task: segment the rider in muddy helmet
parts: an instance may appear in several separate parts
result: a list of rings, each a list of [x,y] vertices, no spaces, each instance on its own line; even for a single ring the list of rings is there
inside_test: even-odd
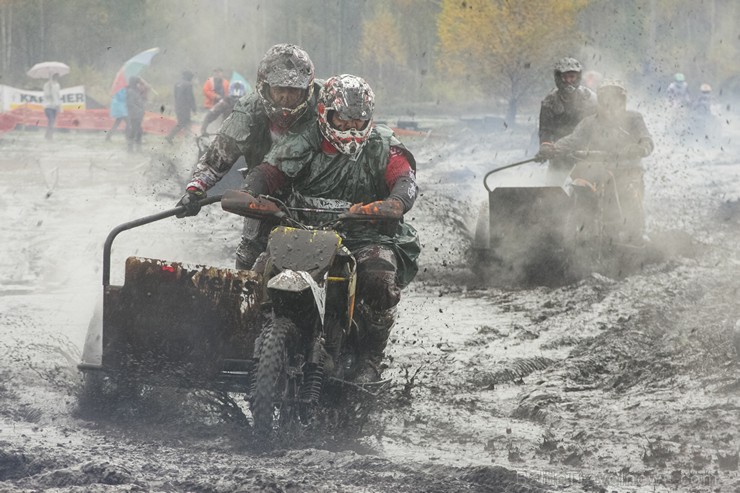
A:
[[[688,89],[688,84],[683,73],[676,73],[674,76],[674,80],[670,83],[666,91],[669,103],[673,106],[682,107],[689,105],[691,101],[691,98]]]
[[[700,93],[698,97],[694,103],[693,102],[692,108],[696,113],[700,115],[705,116],[711,115],[712,94],[712,90],[711,86],[707,83],[702,83],[700,87]]]
[[[541,104],[538,135],[540,144],[555,142],[559,139],[571,133],[575,127],[584,117],[596,112],[596,97],[593,91],[581,84],[582,72],[582,67],[579,61],[571,57],[566,57],[561,59],[555,64],[553,72],[556,86],[543,100]],[[566,167],[567,163],[554,163]],[[542,156],[535,158],[539,161],[543,161]]]
[[[283,129],[290,127],[306,110],[313,93],[314,67],[307,53],[298,46],[290,44],[277,44],[268,50],[259,64],[257,76],[257,91],[269,118],[274,124]]]
[[[582,67],[579,61],[571,57],[564,57],[555,64],[553,72],[556,86],[558,90],[566,94],[572,93],[580,86],[582,74]]]
[[[317,106],[319,128],[323,136],[340,152],[349,155],[354,161],[359,156],[371,131],[375,99],[374,93],[365,80],[358,76],[343,74],[329,78],[320,91]]]

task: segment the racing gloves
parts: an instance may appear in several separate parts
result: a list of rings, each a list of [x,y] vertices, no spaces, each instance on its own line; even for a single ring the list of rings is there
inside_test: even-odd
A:
[[[390,219],[399,219],[402,217],[404,209],[401,201],[396,199],[388,198],[390,199],[372,202],[364,205],[359,203],[352,205],[349,210],[350,214],[378,216]]]
[[[185,210],[175,215],[178,218],[182,218],[197,215],[201,208],[199,201],[205,199],[207,195],[206,192],[194,187],[188,187],[186,190],[187,194],[183,195],[176,205],[177,207],[184,206]]]

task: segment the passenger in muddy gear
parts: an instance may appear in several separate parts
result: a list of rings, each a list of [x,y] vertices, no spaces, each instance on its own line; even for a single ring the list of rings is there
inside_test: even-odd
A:
[[[579,122],[585,117],[596,113],[596,97],[593,91],[581,84],[582,76],[582,65],[574,58],[567,57],[560,60],[555,64],[553,74],[556,86],[554,90],[548,94],[542,102],[539,120],[539,144],[552,143],[571,133]],[[555,159],[550,165],[558,168],[572,166],[572,161]],[[540,162],[546,161],[539,153],[535,159]]]
[[[205,199],[207,191],[226,175],[239,158],[243,155],[248,171],[263,162],[263,158],[275,143],[290,134],[299,132],[316,119],[316,97],[321,85],[314,80],[314,66],[307,53],[300,47],[290,44],[276,44],[266,52],[258,67],[256,91],[240,99],[219,129],[217,134],[197,164],[179,205],[186,205],[183,199],[191,205],[186,216],[196,215],[200,209],[190,200],[191,192],[200,192]],[[264,250],[269,232],[269,226],[262,226],[260,220],[245,218],[241,243],[236,250],[236,269],[250,269],[259,254]]]
[[[416,165],[413,156],[396,138],[392,130],[384,125],[373,125],[374,93],[368,84],[360,77],[345,74],[330,78],[323,86],[319,95],[316,122],[300,134],[293,134],[273,147],[263,163],[250,172],[244,186],[252,195],[272,194],[281,189],[289,191],[286,201],[289,205],[308,208],[323,207],[330,203],[351,205],[348,212],[355,214],[383,215],[401,218],[390,226],[384,221],[352,223],[344,234],[343,242],[353,253],[358,263],[358,273],[355,314],[360,330],[361,362],[355,381],[368,382],[380,380],[380,366],[391,329],[395,323],[396,307],[400,300],[401,290],[412,280],[418,269],[416,262],[420,249],[416,231],[403,221],[402,216],[410,210],[417,196],[415,173]]]
[[[609,156],[608,170],[612,173],[616,188],[616,194],[625,223],[628,243],[635,245],[644,244],[644,212],[643,207],[644,185],[644,171],[641,159],[651,154],[654,148],[653,140],[640,112],[626,110],[626,91],[620,82],[606,80],[597,91],[598,103],[598,113],[583,119],[571,134],[552,144],[543,144],[541,152],[547,159],[573,155],[578,151],[602,151]]]

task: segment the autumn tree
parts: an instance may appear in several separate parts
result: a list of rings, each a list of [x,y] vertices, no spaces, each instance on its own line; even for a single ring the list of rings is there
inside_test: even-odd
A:
[[[510,124],[514,123],[519,106],[544,79],[555,59],[570,54],[577,39],[574,28],[577,13],[587,0],[545,0],[522,2],[507,0],[443,0],[441,12],[438,18],[439,51],[438,66],[442,72],[488,93],[508,100],[506,119]]]
[[[403,39],[398,21],[385,2],[377,3],[376,10],[373,15],[363,22],[360,46],[360,58],[366,68],[367,78],[371,80],[375,90],[385,94],[389,93],[394,80],[398,80],[400,75],[407,62],[406,46]]]

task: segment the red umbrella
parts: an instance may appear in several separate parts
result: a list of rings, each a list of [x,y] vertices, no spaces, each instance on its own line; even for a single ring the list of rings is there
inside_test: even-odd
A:
[[[160,50],[156,47],[144,51],[127,60],[117,73],[114,79],[111,90],[111,94],[115,95],[120,90],[124,88],[128,85],[128,81],[130,77],[138,75],[142,71],[144,67],[150,64],[152,59]]]

